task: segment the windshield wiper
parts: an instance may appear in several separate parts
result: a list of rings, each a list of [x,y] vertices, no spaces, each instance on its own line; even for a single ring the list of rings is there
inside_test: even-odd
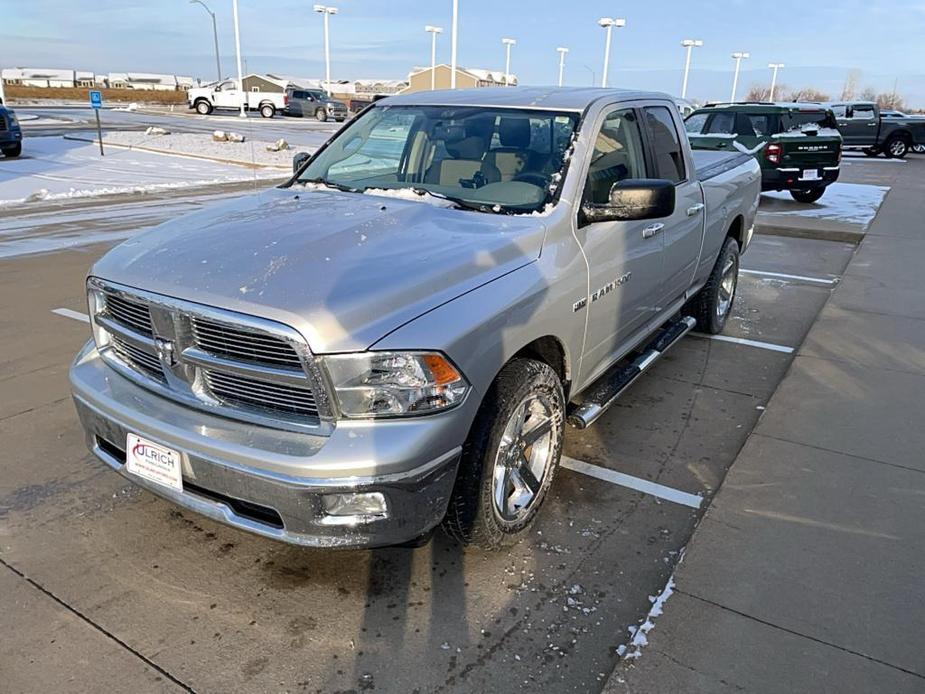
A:
[[[344,192],[359,193],[363,192],[361,189],[330,181],[322,177],[315,177],[317,178],[305,179],[299,179],[296,183],[303,184],[316,184],[321,185]]]
[[[422,187],[411,186],[406,188],[421,196],[428,195],[451,202],[461,208],[482,212],[491,213],[501,212],[507,210],[506,206],[500,204],[475,202],[458,197],[448,195],[444,193],[432,191]]]

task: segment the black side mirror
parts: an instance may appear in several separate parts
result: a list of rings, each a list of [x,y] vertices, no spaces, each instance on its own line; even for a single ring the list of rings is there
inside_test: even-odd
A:
[[[581,207],[587,222],[622,221],[632,221],[665,218],[671,216],[674,212],[676,203],[675,186],[671,181],[658,179],[629,179],[613,184],[610,193],[609,202],[605,204],[586,203]]]
[[[306,161],[310,158],[310,154],[306,152],[297,152],[293,157],[293,173],[296,174],[302,167]]]

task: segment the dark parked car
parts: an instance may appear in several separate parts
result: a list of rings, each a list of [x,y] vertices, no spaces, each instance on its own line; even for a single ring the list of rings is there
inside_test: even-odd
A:
[[[710,105],[694,112],[684,121],[693,149],[743,152],[754,156],[762,168],[762,190],[789,191],[794,199],[800,202],[814,202],[822,197],[827,186],[836,181],[839,175],[842,142],[833,113],[819,104],[792,103],[736,103]]]
[[[314,117],[319,121],[324,122],[331,118],[338,122],[343,122],[348,116],[348,109],[342,102],[331,99],[323,90],[305,89],[289,87],[287,91],[288,103],[286,114],[301,117]]]
[[[875,102],[836,102],[828,105],[836,115],[838,128],[844,139],[844,147],[861,148],[866,155],[874,157],[881,153],[888,158],[903,158],[911,150],[921,145],[925,145],[925,119],[906,117],[886,116]]]
[[[22,151],[22,132],[17,117],[13,111],[0,104],[0,151],[7,157],[18,157]]]

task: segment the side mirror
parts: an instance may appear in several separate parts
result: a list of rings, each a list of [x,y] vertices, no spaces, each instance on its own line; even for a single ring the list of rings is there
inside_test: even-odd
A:
[[[311,156],[306,152],[299,152],[294,155],[293,160],[293,174],[297,174],[304,164]]]
[[[585,203],[581,207],[587,222],[624,221],[632,221],[665,218],[671,216],[674,212],[676,203],[675,186],[671,181],[658,179],[628,179],[614,184],[610,192],[609,202],[605,204]]]

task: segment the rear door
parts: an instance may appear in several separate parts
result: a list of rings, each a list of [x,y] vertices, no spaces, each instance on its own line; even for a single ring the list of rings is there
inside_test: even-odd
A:
[[[655,220],[645,221],[584,223],[578,230],[578,237],[589,263],[589,293],[575,304],[575,311],[586,310],[588,314],[581,378],[584,382],[597,376],[611,364],[616,353],[631,335],[658,313],[657,299],[663,274],[662,255],[664,235],[647,233],[646,229],[656,224]],[[627,105],[606,109],[594,130],[594,147],[586,170],[583,200],[600,204],[607,203],[612,186],[619,181],[653,177],[648,168],[643,130],[639,112]]]
[[[664,310],[690,287],[701,251],[705,213],[701,187],[689,165],[681,136],[681,124],[676,117],[677,110],[660,105],[654,105],[643,108],[653,177],[674,182],[676,193],[676,206],[673,216],[657,221],[662,227],[660,234],[664,239],[663,281],[659,284],[658,311]]]
[[[847,121],[842,121],[846,125],[840,126],[845,146],[872,146],[878,143],[879,120],[874,104],[855,104],[848,107]]]
[[[729,110],[720,110],[713,112],[706,112],[696,113],[687,119],[685,125],[691,145],[694,149],[725,151],[733,151],[735,136],[736,114]]]

